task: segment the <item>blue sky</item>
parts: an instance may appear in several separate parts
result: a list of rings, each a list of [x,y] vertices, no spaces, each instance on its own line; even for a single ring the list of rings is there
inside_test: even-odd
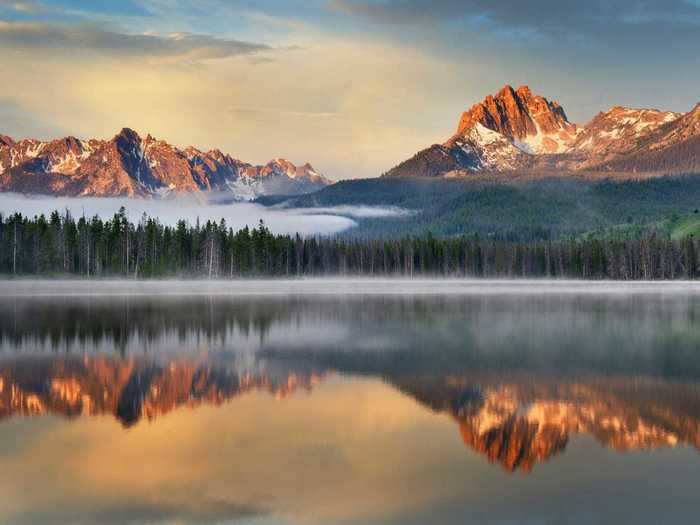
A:
[[[619,0],[613,1],[497,0],[111,0],[99,2],[76,0],[0,0],[0,65],[5,83],[0,93],[0,132],[16,137],[64,135],[108,137],[125,125],[179,144],[222,149],[244,160],[260,163],[281,155],[295,162],[309,161],[332,178],[376,176],[422,147],[444,140],[453,132],[461,112],[505,84],[528,84],[535,92],[560,102],[572,120],[583,124],[597,112],[616,104],[686,111],[700,101],[700,2],[696,0]]]

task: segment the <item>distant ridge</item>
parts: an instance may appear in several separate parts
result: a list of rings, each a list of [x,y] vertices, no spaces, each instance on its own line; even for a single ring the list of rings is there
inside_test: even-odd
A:
[[[0,191],[8,191],[73,196],[109,196],[156,197],[213,190],[225,192],[235,199],[246,200],[269,194],[293,195],[312,192],[332,183],[309,164],[297,166],[285,159],[275,159],[262,166],[255,166],[236,159],[218,150],[202,151],[192,147],[181,149],[148,135],[144,138],[130,128],[124,128],[110,140],[79,140],[73,136],[45,142],[29,139],[16,141],[6,135],[0,135]]]

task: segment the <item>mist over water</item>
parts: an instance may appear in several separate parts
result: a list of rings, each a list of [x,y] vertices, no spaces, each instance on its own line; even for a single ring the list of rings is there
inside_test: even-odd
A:
[[[4,523],[160,523],[375,524],[550,523],[693,523],[700,464],[700,286],[690,283],[611,283],[605,282],[328,279],[324,280],[215,282],[37,281],[0,282],[0,494],[0,515]]]
[[[379,279],[302,279],[283,281],[0,281],[0,347],[7,356],[17,351],[28,352],[76,351],[93,353],[117,347],[121,353],[138,354],[147,349],[150,355],[186,353],[195,336],[201,348],[237,353],[242,347],[267,356],[324,359],[331,355],[393,359],[397,354],[436,363],[446,360],[448,370],[459,362],[493,366],[510,363],[518,368],[556,370],[558,365],[574,367],[566,373],[584,369],[644,372],[653,375],[671,373],[700,374],[700,353],[696,352],[695,322],[700,319],[700,285],[685,283],[624,283],[557,281],[404,280]],[[664,368],[656,368],[656,362],[665,362]]]
[[[617,296],[643,301],[646,295],[675,300],[689,300],[695,296],[700,296],[700,284],[696,281],[620,281],[602,280],[596,281],[574,280],[427,278],[406,279],[401,277],[393,278],[352,277],[342,278],[325,278],[212,280],[184,280],[170,279],[141,281],[128,279],[120,280],[77,280],[41,279],[0,280],[0,296],[93,295],[107,295],[188,296],[197,295],[218,296],[315,296],[320,295],[341,296],[455,296],[482,296],[486,295],[521,296],[585,296],[590,295],[602,297]]]
[[[96,215],[109,220],[123,205],[131,222],[138,222],[144,213],[166,224],[172,225],[183,219],[193,224],[198,220],[203,223],[209,220],[219,222],[223,218],[229,226],[236,230],[246,226],[255,227],[262,219],[273,233],[282,234],[321,235],[338,233],[357,226],[356,219],[390,217],[405,215],[405,211],[398,208],[388,208],[365,206],[343,206],[318,209],[299,209],[279,207],[267,207],[248,202],[231,202],[219,203],[205,195],[192,195],[160,200],[155,199],[107,198],[86,197],[82,198],[38,196],[26,196],[9,193],[0,193],[0,213],[7,214],[18,212],[31,217],[42,214],[48,215],[55,210],[62,212],[68,209],[75,218],[85,214],[88,218]]]

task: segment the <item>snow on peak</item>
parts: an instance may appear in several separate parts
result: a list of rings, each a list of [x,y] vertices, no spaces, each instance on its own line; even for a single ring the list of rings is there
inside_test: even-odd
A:
[[[573,141],[584,129],[576,127],[571,131],[561,130],[551,133],[546,133],[542,130],[540,125],[535,121],[536,133],[527,135],[523,138],[514,140],[513,143],[517,148],[524,152],[532,155],[547,154],[554,154],[563,153],[569,150]]]
[[[473,140],[478,141],[479,144],[486,146],[497,143],[501,143],[508,140],[504,135],[488,128],[480,123],[476,123],[476,124],[469,133],[468,137]]]
[[[463,140],[455,142],[467,156],[475,158],[473,169],[477,171],[501,171],[517,169],[523,159],[524,153],[513,145],[507,137],[486,127],[480,123],[476,123]]]

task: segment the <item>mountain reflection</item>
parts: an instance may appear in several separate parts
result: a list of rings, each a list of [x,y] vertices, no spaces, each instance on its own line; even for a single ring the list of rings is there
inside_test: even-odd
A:
[[[16,415],[29,416],[49,414],[71,417],[111,414],[125,426],[133,425],[143,419],[151,421],[180,407],[195,407],[202,404],[219,405],[239,395],[255,390],[266,391],[278,398],[284,398],[298,389],[309,390],[320,381],[320,376],[312,372],[300,373],[288,372],[280,376],[248,374],[239,374],[230,368],[215,366],[205,361],[187,360],[170,361],[166,363],[132,358],[124,360],[106,357],[33,357],[9,360],[0,364],[0,419]]]
[[[700,296],[675,294],[535,294],[523,293],[449,296],[287,296],[264,297],[124,295],[20,297],[0,296],[0,510],[0,522],[16,524],[266,523],[271,525],[473,523],[591,523],[593,508],[601,523],[691,523],[697,512],[696,486],[700,469]]]
[[[584,297],[526,296],[499,297],[398,297],[245,299],[203,297],[15,298],[0,301],[0,418],[46,414],[72,417],[110,414],[128,428],[144,420],[153,421],[181,407],[217,406],[252,391],[262,391],[281,399],[299,390],[309,391],[328,375],[379,378],[423,407],[454,419],[465,445],[509,471],[530,471],[534,466],[563,452],[574,434],[590,434],[600,445],[620,451],[689,445],[700,449],[700,358],[698,354],[700,303],[691,297],[669,298]]]
[[[465,445],[508,470],[529,472],[535,465],[564,451],[571,436],[580,433],[590,434],[603,446],[622,451],[690,445],[700,449],[700,390],[697,385],[650,378],[604,377],[583,377],[568,379],[508,372],[459,372],[450,375],[394,374],[387,370],[381,375],[385,382],[414,399],[426,408],[454,418]],[[49,414],[69,417],[111,415],[127,427],[146,419],[152,422],[176,409],[204,405],[217,406],[252,391],[263,391],[281,399],[299,390],[309,391],[327,376],[344,370],[302,368],[286,361],[266,363],[266,370],[257,373],[241,372],[221,358],[153,360],[133,357],[126,359],[102,356],[41,356],[4,359],[0,365],[0,418]]]
[[[510,471],[519,469],[528,472],[538,463],[561,453],[572,435],[582,433],[590,434],[601,445],[622,452],[632,450],[691,445],[700,450],[700,390],[696,385],[637,378],[591,377],[565,380],[548,377],[528,378],[518,375],[478,375],[456,376],[431,380],[417,379],[397,380],[397,386],[433,409],[449,413],[457,422],[465,444]]]

